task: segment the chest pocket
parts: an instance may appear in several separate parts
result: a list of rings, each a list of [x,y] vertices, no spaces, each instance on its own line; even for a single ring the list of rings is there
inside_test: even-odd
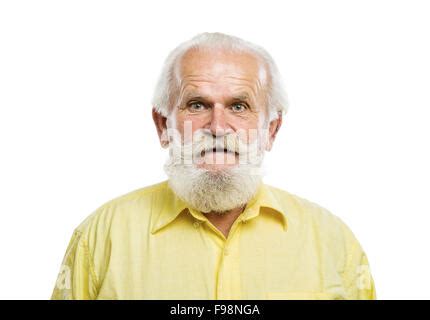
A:
[[[268,292],[265,297],[269,300],[344,300],[345,298],[341,295],[335,293],[319,292],[307,292]]]

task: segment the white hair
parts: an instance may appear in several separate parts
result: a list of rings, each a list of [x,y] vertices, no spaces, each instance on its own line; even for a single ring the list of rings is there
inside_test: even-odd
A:
[[[177,66],[181,59],[189,50],[194,49],[216,48],[241,53],[248,53],[252,54],[261,60],[265,66],[265,74],[267,89],[267,95],[266,100],[268,107],[270,121],[277,118],[279,113],[285,113],[288,107],[287,98],[279,71],[273,59],[267,51],[263,48],[239,38],[221,33],[201,33],[176,47],[168,56],[165,61],[163,68],[155,89],[152,102],[154,109],[163,116],[167,117],[176,101],[176,96],[178,92]],[[260,79],[263,76],[261,72],[259,73]]]

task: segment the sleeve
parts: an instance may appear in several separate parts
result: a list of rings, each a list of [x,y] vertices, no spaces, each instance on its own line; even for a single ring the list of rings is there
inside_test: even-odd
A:
[[[89,253],[87,242],[84,235],[81,231],[75,230],[69,243],[64,257],[62,263],[51,298],[51,300],[91,300],[96,299],[96,278],[92,259]]]
[[[355,300],[376,300],[376,292],[373,278],[372,277],[368,260],[366,255],[358,241],[349,229],[347,229],[347,247],[345,267],[343,276],[348,299]]]

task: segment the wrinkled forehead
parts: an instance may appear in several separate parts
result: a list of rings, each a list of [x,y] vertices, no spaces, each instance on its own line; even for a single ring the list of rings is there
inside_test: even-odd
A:
[[[217,49],[202,48],[198,49],[192,49],[186,52],[178,62],[176,73],[177,79],[181,86],[189,82],[213,82],[224,83],[228,82],[235,83],[248,83],[248,85],[262,88],[266,83],[266,70],[265,66],[257,56],[250,53],[242,52],[234,52],[223,49]]]

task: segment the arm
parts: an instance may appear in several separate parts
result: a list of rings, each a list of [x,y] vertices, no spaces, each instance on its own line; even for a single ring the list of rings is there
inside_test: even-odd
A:
[[[96,274],[95,276],[93,261],[88,249],[87,241],[81,231],[75,230],[67,248],[57,280],[51,298],[53,300],[90,300],[95,299],[97,295],[96,290]]]
[[[354,300],[376,300],[376,293],[373,279],[371,275],[369,263],[366,255],[359,243],[350,230],[348,228],[347,233],[347,246],[348,250],[346,256],[345,268],[344,270],[343,277],[348,298]]]

